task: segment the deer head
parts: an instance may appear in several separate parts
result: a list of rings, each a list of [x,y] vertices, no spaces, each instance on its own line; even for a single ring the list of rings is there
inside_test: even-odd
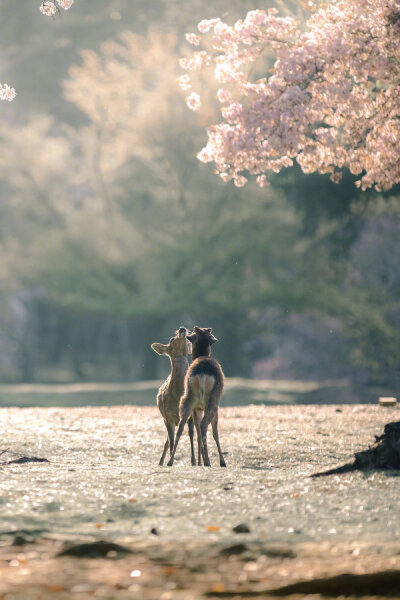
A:
[[[192,333],[187,336],[187,339],[191,342],[192,346],[192,352],[191,352],[193,360],[201,356],[211,356],[211,345],[219,340],[212,334],[212,328],[200,328],[195,326]]]
[[[211,345],[219,340],[212,334],[212,328],[199,328],[198,326],[194,326],[193,330],[191,334],[187,335],[187,339],[193,344],[197,342],[202,342]]]
[[[161,343],[155,342],[151,344],[151,348],[160,355],[166,354],[172,359],[181,356],[186,357],[188,353],[187,331],[185,327],[181,326],[177,331],[173,337],[171,337],[169,343],[166,345]]]

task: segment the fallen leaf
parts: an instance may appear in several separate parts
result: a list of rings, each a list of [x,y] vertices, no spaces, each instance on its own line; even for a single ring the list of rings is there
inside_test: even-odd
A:
[[[171,566],[165,566],[163,570],[165,575],[174,575],[177,571],[177,569],[175,567]]]
[[[99,523],[97,523],[95,524],[96,528],[101,529],[103,526],[103,524]]]
[[[47,585],[46,587],[47,591],[52,592],[60,592],[65,591],[65,588],[59,585]]]
[[[211,525],[206,528],[207,531],[212,532],[219,531],[220,529],[220,528],[216,526]]]
[[[211,592],[216,593],[222,593],[226,591],[226,586],[222,583],[217,583],[211,588]]]

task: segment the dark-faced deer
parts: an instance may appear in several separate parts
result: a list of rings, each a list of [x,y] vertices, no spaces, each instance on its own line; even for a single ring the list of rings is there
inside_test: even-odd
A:
[[[172,466],[177,446],[187,420],[192,416],[196,427],[198,439],[201,440],[201,452],[199,448],[198,464],[201,465],[201,453],[203,457],[205,466],[210,466],[207,444],[207,428],[211,422],[213,435],[217,446],[221,467],[225,467],[226,465],[220,446],[218,432],[218,408],[224,385],[224,376],[221,366],[217,360],[211,357],[211,345],[218,340],[212,334],[212,328],[200,328],[196,326],[187,338],[192,344],[192,357],[193,361],[186,374],[184,392],[179,405],[180,420],[175,443],[167,466]]]
[[[169,446],[171,455],[174,446],[175,428],[179,422],[179,402],[184,390],[184,379],[189,366],[188,361],[188,352],[187,331],[185,327],[180,327],[175,336],[171,338],[167,345],[155,342],[151,346],[154,351],[161,355],[165,354],[170,358],[171,364],[171,372],[159,389],[157,396],[157,405],[164,420],[167,431],[167,438],[159,464],[162,467]],[[192,465],[196,465],[193,440],[194,432],[193,420],[189,420],[188,424],[191,447],[191,461]]]

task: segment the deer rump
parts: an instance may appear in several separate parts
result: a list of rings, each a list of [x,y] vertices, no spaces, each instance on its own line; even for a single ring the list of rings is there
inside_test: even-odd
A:
[[[184,405],[189,399],[191,410],[204,410],[209,406],[210,396],[215,395],[211,393],[218,391],[217,398],[218,400],[223,387],[223,374],[219,363],[211,357],[200,357],[194,360],[187,373],[186,378],[185,394],[182,400]]]
[[[206,405],[206,401],[215,384],[215,377],[211,375],[199,374],[200,375],[195,375],[189,378],[188,383],[190,387],[192,392],[193,406],[194,409],[205,410]]]

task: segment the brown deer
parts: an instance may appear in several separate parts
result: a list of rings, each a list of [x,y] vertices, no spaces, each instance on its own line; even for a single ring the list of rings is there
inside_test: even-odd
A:
[[[164,420],[167,431],[167,439],[158,465],[162,466],[169,446],[171,455],[174,446],[175,428],[179,422],[179,402],[184,390],[184,379],[189,366],[188,359],[188,352],[187,331],[185,327],[180,327],[173,338],[172,336],[167,346],[156,342],[150,345],[154,351],[160,355],[164,354],[170,357],[171,365],[171,372],[159,389],[157,396],[157,405]],[[193,440],[194,432],[193,420],[191,418],[188,423],[191,448],[191,464],[196,465]]]
[[[184,392],[179,405],[180,420],[175,442],[168,465],[172,467],[177,446],[187,420],[192,416],[197,430],[198,440],[201,440],[201,452],[199,447],[198,465],[201,465],[201,453],[203,457],[205,466],[210,466],[207,444],[207,428],[211,422],[213,435],[218,450],[220,461],[220,466],[225,468],[226,464],[220,446],[218,432],[218,408],[224,385],[224,376],[221,366],[217,360],[211,357],[211,345],[219,340],[212,333],[212,328],[200,328],[195,326],[191,334],[186,337],[192,344],[192,363],[186,374]]]

